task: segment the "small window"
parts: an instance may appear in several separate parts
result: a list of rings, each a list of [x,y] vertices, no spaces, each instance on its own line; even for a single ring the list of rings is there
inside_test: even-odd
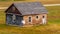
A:
[[[38,19],[38,16],[35,17]]]
[[[31,22],[31,17],[29,17],[29,22]]]
[[[44,19],[44,16],[43,17]]]

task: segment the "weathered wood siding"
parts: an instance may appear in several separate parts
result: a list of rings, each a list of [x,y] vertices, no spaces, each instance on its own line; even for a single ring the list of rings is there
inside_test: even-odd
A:
[[[22,20],[23,20],[23,16],[15,15],[15,19],[13,21],[14,16],[13,18],[13,14],[6,14],[6,22],[7,24],[18,25],[22,26],[23,25]]]
[[[23,16],[20,16],[21,14],[18,10],[13,4],[11,7],[9,7],[6,13],[6,22],[7,24],[18,25],[22,26],[24,24],[21,23],[23,19]],[[15,17],[12,16],[15,15]],[[14,20],[12,19],[15,18]]]
[[[47,21],[47,14],[39,14],[41,15],[28,15],[23,17],[24,21],[25,21],[25,25],[34,24],[32,25],[38,24],[42,24],[42,19],[44,15]],[[33,17],[32,18],[32,22],[30,23],[28,22],[29,18],[29,16]],[[38,19],[35,17],[38,16]]]
[[[17,14],[21,14],[18,10],[13,4],[12,6],[8,8],[6,13],[10,13]]]
[[[12,22],[12,15],[10,14],[6,14],[6,20],[7,24],[11,24]]]
[[[23,16],[16,15],[16,25],[18,25],[22,26],[23,25],[22,20],[23,20]]]

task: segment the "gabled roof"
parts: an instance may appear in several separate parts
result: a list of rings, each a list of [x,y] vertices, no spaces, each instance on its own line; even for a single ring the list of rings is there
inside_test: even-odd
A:
[[[43,6],[42,5],[40,2],[25,2],[21,3],[13,3],[14,5],[19,11],[22,15],[26,15],[33,14],[38,14],[47,13],[47,11],[45,7]]]

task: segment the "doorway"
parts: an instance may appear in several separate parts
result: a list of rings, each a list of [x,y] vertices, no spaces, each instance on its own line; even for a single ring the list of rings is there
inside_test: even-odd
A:
[[[46,17],[44,16],[42,16],[42,24],[46,24]]]
[[[23,20],[23,16],[16,15],[16,25],[18,25],[22,26],[23,25],[22,20]]]

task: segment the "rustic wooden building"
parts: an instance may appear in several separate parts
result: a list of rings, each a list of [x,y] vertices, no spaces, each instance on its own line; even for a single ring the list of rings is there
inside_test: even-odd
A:
[[[24,2],[22,3],[14,3],[5,11],[6,15],[6,22],[7,24],[18,25],[22,26],[25,25],[29,25],[42,24],[46,24],[47,22],[47,13],[48,13],[45,7],[43,6],[42,5],[40,2]]]

